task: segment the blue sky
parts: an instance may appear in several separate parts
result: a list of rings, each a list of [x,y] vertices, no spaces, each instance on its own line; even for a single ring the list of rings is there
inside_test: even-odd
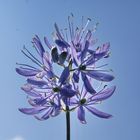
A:
[[[0,70],[1,100],[0,105],[1,109],[0,122],[0,140],[47,140],[49,139],[54,140],[58,139],[63,140],[65,139],[65,117],[63,113],[58,117],[42,122],[37,121],[32,117],[21,114],[18,110],[19,107],[25,107],[27,104],[25,95],[20,89],[20,87],[26,80],[15,73],[16,62],[26,62],[25,58],[20,51],[24,45],[30,47],[32,38],[36,33],[43,39],[44,35],[51,39],[51,34],[54,30],[53,25],[55,21],[62,27],[66,27],[67,23],[67,16],[72,12],[75,16],[76,22],[80,23],[81,16],[89,17],[100,23],[95,36],[99,39],[99,43],[110,41],[112,54],[108,61],[110,65],[108,66],[113,69],[116,76],[116,78],[113,83],[117,85],[117,89],[113,97],[101,105],[101,109],[114,115],[114,118],[107,120],[97,118],[88,113],[87,116],[88,125],[81,125],[77,119],[74,112],[71,117],[72,140],[86,140],[84,139],[93,140],[136,140],[140,139],[140,120],[139,122],[140,114],[139,103],[140,95],[139,90],[140,64],[139,60],[140,46],[139,47],[140,39],[140,1],[138,0],[70,0],[0,0],[0,62],[1,66]]]

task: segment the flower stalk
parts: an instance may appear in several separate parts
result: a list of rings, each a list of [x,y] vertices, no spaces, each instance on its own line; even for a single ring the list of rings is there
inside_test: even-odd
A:
[[[70,113],[69,106],[66,106],[66,140],[70,140]]]

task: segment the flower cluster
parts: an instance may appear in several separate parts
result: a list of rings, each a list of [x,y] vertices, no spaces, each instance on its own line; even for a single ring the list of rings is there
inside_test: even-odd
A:
[[[95,115],[101,118],[110,118],[112,115],[102,112],[95,108],[95,105],[108,98],[114,93],[116,86],[107,87],[104,83],[112,81],[114,78],[114,76],[108,73],[112,71],[102,69],[108,64],[101,64],[100,60],[108,58],[110,53],[109,49],[110,47],[110,43],[106,43],[98,47],[95,46],[97,41],[93,36],[96,29],[96,25],[94,29],[87,29],[88,25],[91,20],[88,17],[86,24],[80,27],[74,27],[73,16],[69,16],[68,19],[68,29],[60,30],[57,24],[54,24],[55,30],[53,34],[54,41],[52,45],[45,36],[44,41],[48,48],[45,50],[42,43],[40,39],[37,35],[32,39],[33,46],[38,56],[37,56],[32,53],[24,46],[22,52],[25,56],[31,60],[36,66],[35,67],[27,64],[23,64],[17,63],[19,67],[15,69],[17,73],[27,78],[26,84],[24,84],[21,88],[28,96],[28,102],[33,107],[27,108],[20,108],[19,110],[24,113],[29,115],[33,115],[36,119],[41,120],[45,120],[51,117],[59,115],[63,111],[69,111],[77,110],[77,116],[81,123],[86,123],[85,114],[85,109]]]

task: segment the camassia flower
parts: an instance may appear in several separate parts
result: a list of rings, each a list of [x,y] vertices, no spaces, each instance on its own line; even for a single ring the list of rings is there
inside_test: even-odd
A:
[[[78,91],[79,92],[78,96],[76,96],[70,99],[70,106],[72,106],[71,110],[78,108],[77,109],[77,116],[81,123],[86,123],[85,114],[85,109],[92,113],[94,115],[98,117],[107,119],[111,117],[112,117],[112,115],[105,113],[101,111],[100,111],[94,107],[97,104],[104,100],[109,98],[114,92],[116,88],[116,86],[113,86],[109,88],[106,88],[106,86],[98,92],[93,95],[89,94],[83,86],[81,91],[82,92]]]
[[[57,24],[54,24],[55,30],[53,36],[54,42],[50,43],[46,37],[44,37],[44,41],[48,49],[45,49],[40,39],[37,35],[33,38],[32,43],[35,50],[36,54],[32,53],[24,45],[22,52],[28,59],[32,61],[34,65],[27,64],[21,63],[16,64],[20,67],[16,68],[16,72],[26,78],[26,82],[21,88],[27,95],[29,104],[33,107],[25,108],[18,109],[25,114],[34,116],[37,120],[45,120],[51,117],[57,116],[62,112],[66,112],[68,115],[72,110],[77,110],[78,118],[82,123],[86,123],[85,116],[85,109],[97,116],[101,118],[110,118],[111,115],[100,111],[94,108],[94,105],[110,97],[114,92],[116,87],[114,86],[107,88],[97,89],[97,83],[99,86],[105,82],[109,82],[113,80],[114,76],[108,72],[112,71],[101,69],[108,64],[98,65],[98,61],[109,57],[110,51],[109,52],[110,43],[105,43],[97,48],[96,45],[97,39],[93,36],[96,29],[96,24],[93,29],[87,29],[91,19],[88,18],[86,23],[84,26],[84,20],[82,17],[82,23],[81,27],[74,26],[73,15],[68,17],[68,29],[60,30]],[[67,115],[67,119],[69,118]]]

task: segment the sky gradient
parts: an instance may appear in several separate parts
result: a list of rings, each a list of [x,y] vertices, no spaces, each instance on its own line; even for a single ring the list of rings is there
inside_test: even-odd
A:
[[[136,140],[140,139],[140,132],[139,134],[140,126],[140,108],[139,110],[140,102],[139,83],[140,73],[139,75],[140,67],[140,13],[140,1],[138,0],[94,0],[0,0],[0,62],[1,66],[0,70],[1,100],[0,105],[1,109],[0,122],[0,140],[23,140],[35,140],[65,140],[65,117],[64,112],[59,116],[43,122],[37,121],[33,117],[22,114],[18,110],[19,107],[24,107],[28,105],[25,94],[20,90],[20,86],[25,83],[25,79],[15,73],[16,62],[27,62],[28,60],[22,55],[20,51],[25,44],[29,49],[32,45],[31,40],[36,33],[43,41],[43,37],[46,36],[52,41],[51,33],[55,30],[53,26],[56,21],[61,28],[67,27],[67,16],[72,12],[75,16],[75,22],[79,24],[82,16],[89,17],[92,19],[93,23],[100,22],[95,36],[99,39],[99,44],[110,41],[111,45],[111,56],[107,61],[109,64],[109,68],[112,68],[116,77],[112,84],[116,84],[117,89],[114,95],[100,106],[101,110],[111,113],[114,117],[112,119],[108,120],[101,119],[94,116],[89,113],[86,114],[87,121],[87,125],[80,124],[75,113],[72,113],[71,120],[72,140],[132,140]]]

